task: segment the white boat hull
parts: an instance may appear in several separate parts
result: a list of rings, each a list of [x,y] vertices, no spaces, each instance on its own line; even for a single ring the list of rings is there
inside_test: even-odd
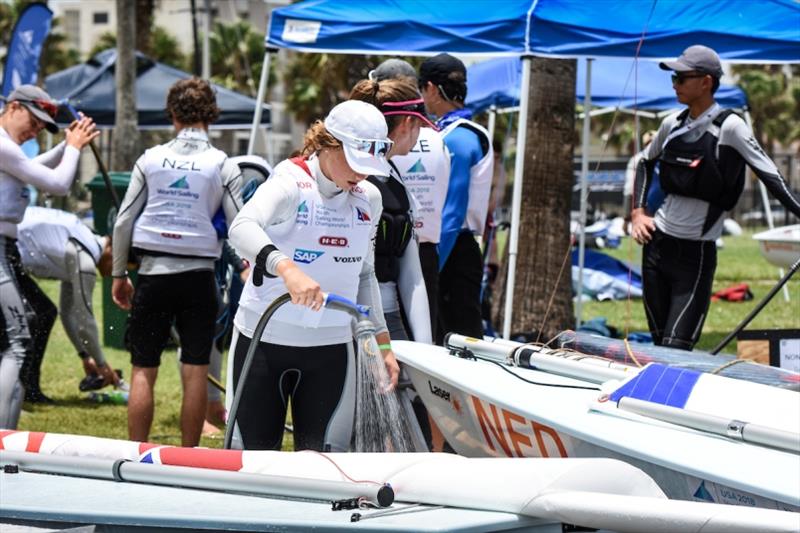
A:
[[[762,254],[769,262],[780,267],[789,269],[800,257],[800,224],[775,228],[771,230],[765,231],[754,235],[753,238],[759,242],[759,247]]]
[[[800,510],[800,455],[738,442],[637,416],[612,416],[592,408],[600,391],[531,385],[509,375],[507,369],[529,380],[556,385],[592,387],[591,383],[522,368],[502,368],[497,364],[453,357],[443,348],[402,341],[393,343],[393,349],[407,371],[429,412],[455,451],[469,457],[540,457],[547,458],[580,457],[585,458],[608,457],[623,460],[641,469],[654,479],[669,498],[691,501],[702,501],[796,511]]]

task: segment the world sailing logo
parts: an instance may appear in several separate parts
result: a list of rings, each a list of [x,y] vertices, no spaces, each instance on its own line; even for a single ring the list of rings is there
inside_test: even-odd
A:
[[[309,225],[310,212],[305,200],[303,200],[297,209],[296,218],[296,223],[305,225]]]
[[[161,195],[173,197],[179,197],[183,199],[193,198],[195,200],[199,199],[199,194],[197,193],[191,192],[189,183],[185,174],[184,176],[170,184],[166,189],[158,187],[157,192]]]
[[[181,189],[185,189],[186,190],[190,189],[187,179],[187,175],[184,175],[184,176],[174,182],[170,185],[169,184],[169,188]]]
[[[408,172],[406,173],[419,173],[426,172],[426,170],[423,164],[421,159],[420,159],[406,171]]]

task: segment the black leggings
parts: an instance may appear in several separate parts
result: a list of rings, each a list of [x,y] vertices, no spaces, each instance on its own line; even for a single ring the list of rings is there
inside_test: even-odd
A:
[[[480,289],[483,272],[483,261],[479,245],[471,233],[463,230],[459,235],[451,252],[439,276],[439,326],[436,336],[436,344],[441,345],[445,334],[451,332],[482,339],[483,331],[480,297]]]
[[[698,341],[708,310],[717,260],[715,241],[696,241],[676,238],[656,230],[651,241],[643,247],[643,297],[649,328],[655,344],[686,350],[691,350]]]
[[[286,346],[259,342],[240,401],[236,421],[246,450],[264,449],[281,450],[288,403],[291,398],[294,444],[295,450],[347,451],[352,433],[354,407],[353,366],[348,344],[304,347]],[[236,340],[234,352],[233,382],[236,389],[251,339],[239,333]]]

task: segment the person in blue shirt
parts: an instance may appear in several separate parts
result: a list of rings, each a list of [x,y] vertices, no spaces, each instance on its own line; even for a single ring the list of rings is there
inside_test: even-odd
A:
[[[466,67],[455,57],[444,53],[427,59],[420,67],[418,81],[427,111],[438,118],[436,125],[440,130],[451,159],[450,177],[442,215],[441,233],[438,251],[440,276],[439,293],[439,324],[436,339],[440,344],[445,333],[454,332],[480,338],[483,334],[480,303],[480,287],[483,269],[480,248],[476,238],[481,236],[485,226],[493,174],[493,150],[490,136],[484,128],[471,120],[471,111],[463,107],[467,92]]]

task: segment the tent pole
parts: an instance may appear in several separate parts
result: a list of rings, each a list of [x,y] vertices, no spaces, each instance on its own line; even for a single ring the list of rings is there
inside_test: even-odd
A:
[[[490,138],[493,142],[494,138],[494,134],[496,126],[497,109],[496,105],[492,105],[489,110],[488,125],[488,130]]]
[[[767,223],[769,229],[774,229],[774,220],[769,201],[768,193],[764,184],[761,180],[757,180]],[[744,117],[747,125],[749,126],[752,132],[753,127],[751,113],[750,115],[749,110],[745,109]],[[788,287],[784,284],[783,291],[784,301],[789,302],[790,298]],[[778,268],[779,279],[783,278],[785,273],[783,268]]]
[[[503,338],[510,339],[516,269],[516,261],[518,250],[520,213],[522,196],[523,173],[530,88],[531,56],[522,56],[522,72],[517,140],[511,213],[511,222],[509,242],[508,277],[507,275],[504,313]]]
[[[588,193],[588,173],[590,138],[590,127],[591,115],[588,111],[591,107],[591,70],[593,58],[586,58],[586,84],[584,102],[584,112],[582,142],[581,173],[580,216],[579,251],[579,264],[576,301],[576,328],[582,324],[582,297],[585,251],[585,233],[587,213]]]
[[[247,155],[252,155],[254,152],[255,140],[261,120],[264,99],[266,92],[269,72],[271,53],[275,50],[267,46],[265,52],[256,100],[256,106],[253,121],[250,132],[250,137],[248,143]]]

